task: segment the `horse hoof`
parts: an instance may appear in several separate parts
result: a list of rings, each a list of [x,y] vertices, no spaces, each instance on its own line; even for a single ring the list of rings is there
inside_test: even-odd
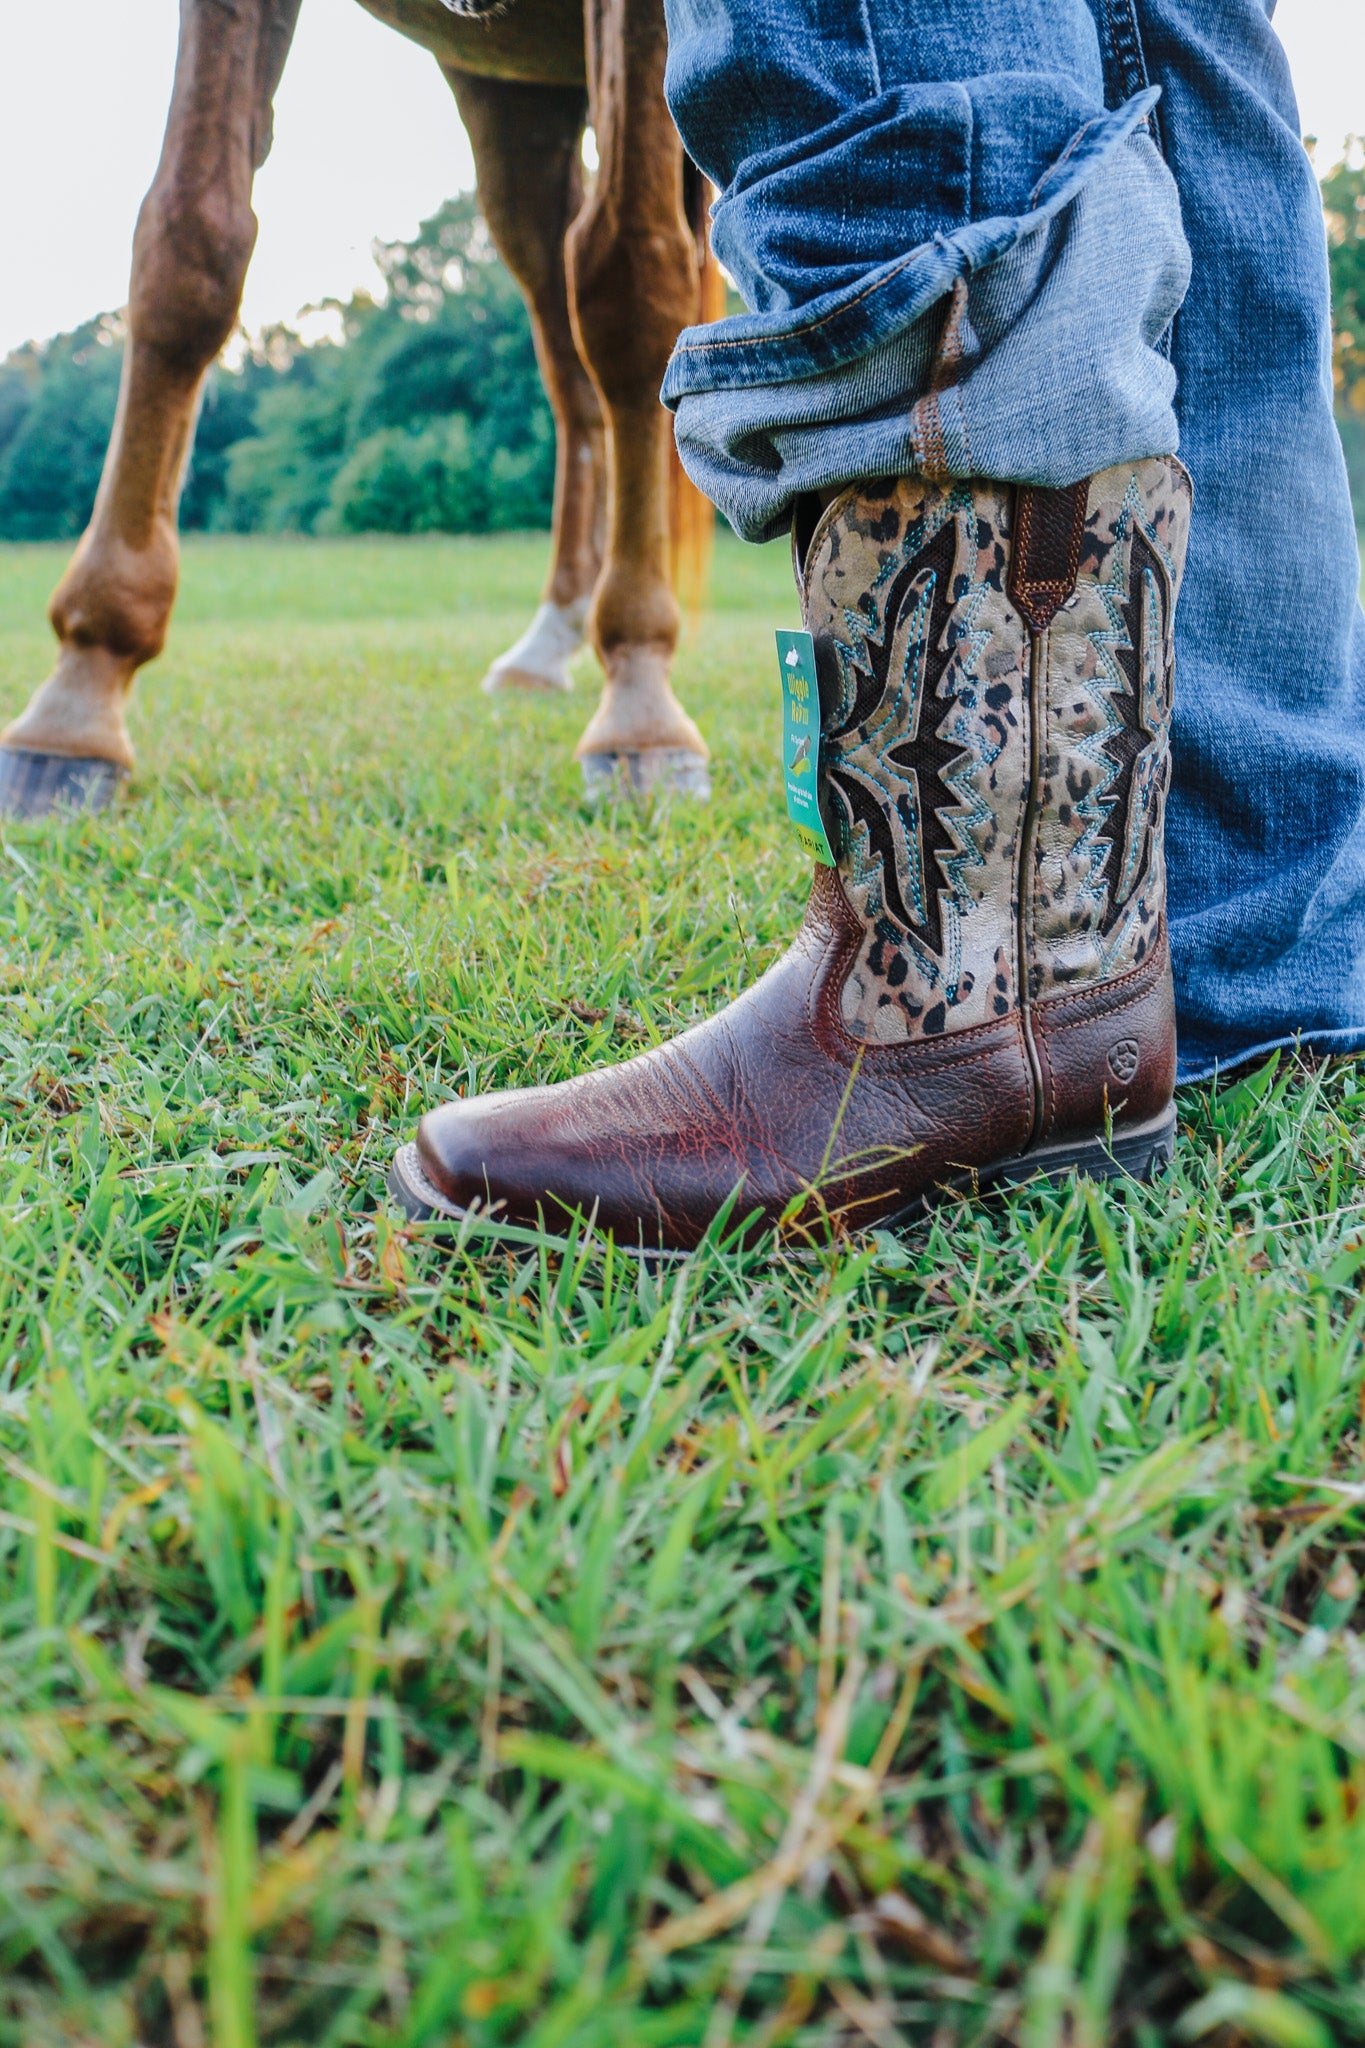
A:
[[[568,666],[583,644],[587,600],[579,600],[566,607],[548,601],[541,604],[521,638],[493,662],[482,682],[483,693],[492,694],[506,688],[566,692],[574,687]]]
[[[593,804],[627,795],[637,800],[652,796],[683,795],[705,803],[713,793],[707,759],[687,748],[652,748],[635,751],[591,752],[580,757],[586,799]]]
[[[98,757],[78,757],[11,746],[0,746],[0,818],[15,820],[37,820],[55,813],[96,814],[108,808],[116,797],[129,772],[119,764]]]

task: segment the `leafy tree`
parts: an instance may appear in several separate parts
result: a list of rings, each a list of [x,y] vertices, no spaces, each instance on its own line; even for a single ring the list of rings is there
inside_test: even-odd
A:
[[[376,257],[387,288],[383,306],[362,297],[332,307],[341,338],[301,352],[280,384],[260,398],[253,435],[229,453],[223,522],[240,529],[343,531],[476,531],[547,523],[553,490],[554,430],[536,368],[530,326],[520,295],[493,249],[472,195],[461,195],[424,222],[415,240],[376,246]]]
[[[114,415],[122,360],[122,325],[117,316],[103,315],[44,345],[29,343],[0,366],[0,539],[30,540],[79,536],[89,516]]]
[[[222,491],[209,518],[212,526],[239,531],[312,531],[327,503],[331,483],[346,456],[349,406],[346,387],[350,367],[344,346],[322,343],[298,351],[287,364],[277,367],[253,407],[251,432],[235,440],[224,452]],[[278,336],[273,338],[277,359],[286,346]],[[268,336],[264,348],[268,362],[273,340]]]
[[[375,251],[387,290],[382,305],[363,295],[318,310],[333,316],[334,337],[308,345],[285,325],[268,330],[235,366],[219,362],[208,378],[180,512],[182,527],[242,531],[473,531],[549,524],[553,488],[554,437],[523,301],[492,247],[472,195],[461,195],[438,210],[411,241],[379,245]],[[0,539],[74,538],[88,520],[114,414],[123,350],[123,321],[107,314],[47,344],[29,344],[0,366]]]
[[[253,432],[258,404],[280,382],[282,370],[293,364],[293,350],[280,350],[269,337],[233,372],[216,364],[207,377],[197,425],[191,462],[181,497],[180,524],[184,530],[202,530],[222,523],[222,511],[226,497],[228,461],[233,448]]]

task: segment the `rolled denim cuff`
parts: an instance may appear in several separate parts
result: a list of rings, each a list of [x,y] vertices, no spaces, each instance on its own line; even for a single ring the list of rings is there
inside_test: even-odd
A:
[[[766,539],[783,529],[796,495],[891,471],[1065,485],[1110,464],[1175,451],[1174,375],[1159,346],[1189,283],[1189,261],[1174,183],[1144,125],[1160,93],[1154,88],[1078,126],[1034,186],[1026,209],[937,230],[895,259],[870,266],[818,295],[681,334],[661,394],[675,413],[679,453],[687,471],[745,539]]]

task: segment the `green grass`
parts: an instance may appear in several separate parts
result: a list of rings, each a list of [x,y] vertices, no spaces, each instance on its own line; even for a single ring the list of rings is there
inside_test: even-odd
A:
[[[1355,1633],[1365,1552],[1362,1456],[1365,1086],[1358,1068],[1269,1067],[1230,1090],[1186,1094],[1179,1169],[1155,1191],[1031,1190],[798,1264],[711,1250],[657,1278],[592,1246],[449,1251],[384,1214],[384,1170],[422,1107],[454,1089],[560,1077],[624,1053],[723,1002],[776,953],[798,917],[804,879],[777,814],[770,628],[793,620],[781,551],[722,550],[716,608],[680,664],[680,689],[715,745],[717,797],[710,809],[587,817],[569,754],[590,702],[486,704],[475,683],[535,597],[540,542],[192,546],[172,652],[138,687],[139,776],[116,818],[10,830],[0,865],[0,1143],[0,2042],[569,2048],[851,2042],[1092,2048],[1202,2039],[1312,2048],[1365,2040],[1365,1641]],[[59,554],[0,553],[0,685],[12,710],[47,662],[41,605]]]

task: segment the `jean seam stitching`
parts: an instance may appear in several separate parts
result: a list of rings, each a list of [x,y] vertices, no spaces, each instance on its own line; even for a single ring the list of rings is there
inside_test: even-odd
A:
[[[921,257],[924,245],[920,244],[897,261],[893,269],[852,299],[798,328],[793,328],[784,339],[798,339],[837,319],[893,282],[902,270]],[[676,344],[674,355],[725,348],[748,348],[754,345],[752,336]]]
[[[961,385],[952,387],[951,392],[957,411],[959,426],[966,458],[966,474],[973,477],[976,473]]]
[[[1104,0],[1105,17],[1109,33],[1109,42],[1118,76],[1117,82],[1120,95],[1125,99],[1142,90],[1150,83],[1134,0]]]
[[[883,90],[879,51],[872,30],[869,4],[869,0],[860,0],[859,12],[862,25],[864,43],[872,68],[875,93],[880,94]]]
[[[1112,59],[1111,70],[1117,72],[1115,83],[1120,102],[1149,87],[1152,81],[1143,42],[1138,0],[1102,0],[1108,52]],[[1159,107],[1155,107],[1146,116],[1146,125],[1158,152],[1169,167]],[[1179,316],[1179,309],[1156,342],[1157,351],[1169,362],[1173,360],[1175,331]]]
[[[1115,109],[1107,108],[1092,116],[1076,130],[1061,153],[1046,169],[1029,195],[1028,203],[1031,210],[1036,209],[1040,202],[1040,193],[1056,172],[1063,169],[1090,131],[1105,120]]]

